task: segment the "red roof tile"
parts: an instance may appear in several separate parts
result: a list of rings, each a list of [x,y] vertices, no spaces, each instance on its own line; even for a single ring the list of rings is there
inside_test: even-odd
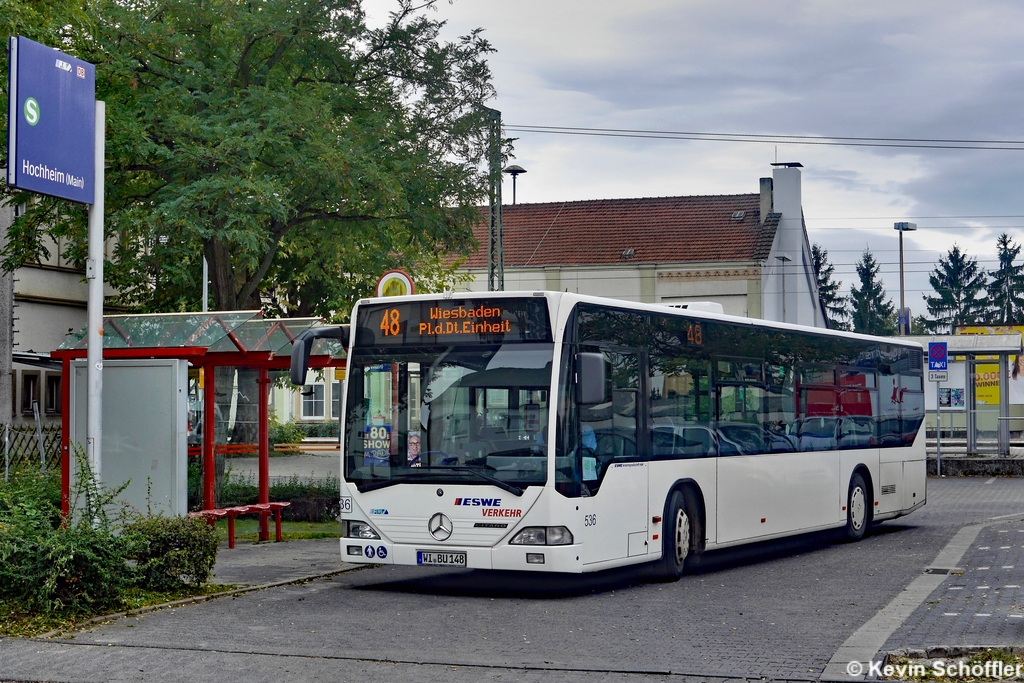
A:
[[[720,261],[756,261],[767,257],[778,223],[778,214],[771,214],[763,226],[760,221],[760,198],[758,194],[666,197],[507,205],[502,207],[504,263],[506,267],[557,265],[596,265],[618,263],[674,263]],[[482,221],[473,229],[480,248],[463,266],[474,268],[486,268],[488,241],[487,208],[481,210]],[[742,220],[733,219],[735,212],[745,212]],[[622,252],[633,249],[633,255],[626,260]]]

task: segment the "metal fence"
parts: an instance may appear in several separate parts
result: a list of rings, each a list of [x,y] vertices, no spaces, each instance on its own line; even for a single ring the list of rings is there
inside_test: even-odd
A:
[[[45,461],[45,470],[59,469],[61,461],[61,425],[31,425],[6,427],[0,424],[0,449],[4,462],[0,466],[12,470],[30,468],[42,468]],[[40,435],[42,439],[42,454],[40,450]]]

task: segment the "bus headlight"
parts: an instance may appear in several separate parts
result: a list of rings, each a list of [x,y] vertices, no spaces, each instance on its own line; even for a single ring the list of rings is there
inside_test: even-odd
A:
[[[368,523],[359,521],[345,521],[344,532],[345,537],[350,538],[354,538],[376,540],[381,538]]]
[[[527,527],[521,530],[511,539],[510,544],[521,545],[570,545],[574,543],[573,534],[564,526],[556,526],[552,527]]]

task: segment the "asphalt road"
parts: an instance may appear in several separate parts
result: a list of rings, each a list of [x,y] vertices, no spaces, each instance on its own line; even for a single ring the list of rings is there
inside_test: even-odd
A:
[[[577,577],[545,577],[494,572],[388,567],[364,569],[314,581],[116,621],[56,642],[0,640],[0,680],[176,680],[245,681],[318,680],[343,681],[620,681],[776,679],[816,679],[842,643],[915,579],[962,526],[1005,515],[1024,514],[1024,483],[1019,479],[930,479],[926,508],[905,518],[880,525],[862,542],[849,544],[830,532],[706,554],[697,572],[675,583],[656,583],[634,569]],[[1024,645],[1024,631],[1006,636]],[[886,646],[899,647],[898,631]]]

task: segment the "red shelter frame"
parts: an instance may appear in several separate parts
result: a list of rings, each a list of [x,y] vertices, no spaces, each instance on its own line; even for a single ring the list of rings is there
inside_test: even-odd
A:
[[[258,369],[258,503],[269,503],[269,401],[270,371],[275,370],[289,370],[290,364],[290,345],[297,333],[323,322],[318,319],[296,319],[264,320],[258,312],[250,312],[251,321],[233,327],[224,320],[226,314],[210,313],[208,319],[195,329],[186,342],[194,342],[213,325],[218,325],[226,333],[219,336],[217,342],[208,346],[180,345],[163,347],[158,345],[136,346],[118,317],[106,318],[105,324],[125,346],[103,348],[102,359],[184,359],[203,373],[203,425],[201,449],[203,468],[203,510],[215,508],[215,483],[214,376],[216,367],[254,367]],[[71,364],[73,360],[87,357],[84,339],[72,348],[61,348],[49,354],[62,362],[61,404],[62,410],[61,459],[62,512],[67,515],[70,509],[70,419],[71,405],[70,388]],[[346,360],[330,354],[315,353],[310,356],[309,368],[345,367]],[[250,322],[258,323],[261,335],[251,336],[246,344],[245,336],[238,333]],[[269,523],[266,517],[260,516],[259,540],[269,540]],[[287,340],[287,347],[274,350],[270,343],[275,333],[279,341],[282,332]],[[148,316],[130,316],[135,322]]]

